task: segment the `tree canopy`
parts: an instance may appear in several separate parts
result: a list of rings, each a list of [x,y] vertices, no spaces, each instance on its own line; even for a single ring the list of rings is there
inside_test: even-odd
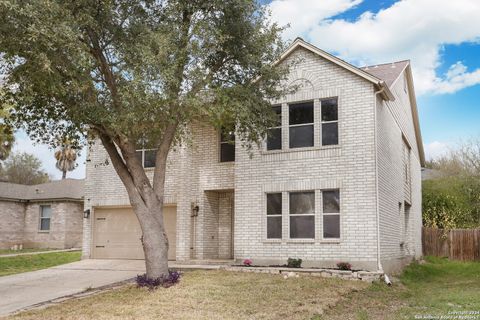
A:
[[[0,181],[22,184],[31,185],[44,183],[50,181],[49,175],[43,170],[41,161],[33,155],[28,153],[13,153],[4,161],[3,165],[0,169]]]
[[[436,178],[429,180],[423,182],[422,192],[423,194],[423,215],[424,225],[429,226],[447,229],[458,228],[467,228],[480,227],[480,139],[477,138],[461,143],[455,148],[451,150],[445,155],[431,161],[427,166],[431,169],[436,170]]]
[[[172,147],[188,137],[190,124],[196,121],[206,122],[217,128],[226,127],[234,128],[238,140],[247,147],[259,142],[276,119],[269,102],[284,95],[288,90],[283,81],[288,71],[288,65],[275,63],[285,48],[280,36],[281,28],[271,22],[265,8],[254,0],[117,0],[104,1],[82,0],[0,0],[0,50],[3,55],[6,93],[1,99],[0,103],[13,105],[12,122],[25,128],[31,137],[55,144],[57,137],[68,136],[71,140],[79,142],[89,134],[100,140],[111,159],[111,163],[125,186],[132,206],[141,225],[148,277],[160,277],[167,273],[168,240],[164,229],[163,218],[164,187],[167,156]],[[152,182],[147,176],[134,152],[146,142],[157,151]]]
[[[218,127],[225,124],[236,125],[236,130],[247,141],[258,141],[263,134],[270,115],[264,111],[269,99],[277,97],[283,93],[277,86],[284,74],[279,67],[272,64],[285,47],[279,37],[280,28],[266,23],[264,9],[254,1],[93,1],[89,0],[71,1],[36,0],[32,1],[0,1],[0,49],[3,53],[7,93],[1,102],[14,105],[14,118],[17,124],[24,125],[31,136],[54,144],[57,137],[68,135],[74,140],[85,135],[88,129],[114,137],[128,139],[134,142],[147,135],[149,141],[157,141],[177,122],[176,139],[181,134],[185,124],[196,119],[206,120]]]

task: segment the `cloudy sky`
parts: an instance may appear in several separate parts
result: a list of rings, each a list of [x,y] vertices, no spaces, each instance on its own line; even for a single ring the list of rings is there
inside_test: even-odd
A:
[[[474,0],[322,0],[265,0],[261,1],[271,9],[272,19],[282,25],[290,25],[283,35],[286,40],[292,40],[299,36],[322,49],[334,54],[357,66],[370,65],[407,59],[411,60],[418,103],[422,133],[428,159],[437,156],[459,141],[480,135],[480,41],[480,0]],[[53,151],[44,146],[34,146],[25,134],[19,132],[15,149],[34,153],[43,161],[45,169],[57,179],[61,174],[55,169]],[[84,177],[84,168],[85,154],[79,159],[79,167],[69,175],[77,178]]]

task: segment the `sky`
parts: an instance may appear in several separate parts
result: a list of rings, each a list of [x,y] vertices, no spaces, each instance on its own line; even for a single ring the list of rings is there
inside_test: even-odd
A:
[[[283,26],[290,25],[281,36],[287,41],[300,37],[316,46],[341,58],[357,66],[372,65],[408,59],[411,60],[422,134],[427,159],[438,157],[460,142],[480,135],[480,0],[326,0],[262,0],[262,4],[268,7],[271,13],[271,20]],[[24,132],[19,132],[14,150],[32,152],[42,160],[45,170],[55,178],[59,178],[61,174],[55,167],[53,151],[42,145],[33,145]],[[78,167],[68,175],[74,178],[85,177],[85,150],[78,161]]]

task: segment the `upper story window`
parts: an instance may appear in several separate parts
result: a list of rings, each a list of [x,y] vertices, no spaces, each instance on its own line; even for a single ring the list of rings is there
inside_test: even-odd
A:
[[[410,159],[411,149],[407,142],[405,138],[403,138],[403,159],[404,175],[403,173],[404,179],[404,183],[408,185],[409,185],[411,180],[410,163]]]
[[[328,99],[321,100],[321,119],[322,145],[338,145],[338,98],[332,98]]]
[[[50,223],[52,210],[50,205],[44,205],[40,206],[40,217],[39,230],[42,231],[49,231],[50,229]]]
[[[266,150],[280,150],[286,147],[282,142],[282,130],[287,130],[288,142],[288,149],[303,148],[307,147],[320,146],[338,145],[339,141],[338,97],[335,97],[318,100],[318,107],[313,100],[305,102],[288,104],[288,108],[284,108],[283,115],[281,106],[273,106],[273,110],[277,114],[278,120],[275,126],[268,129],[266,144]],[[288,118],[288,128],[282,127],[282,116]]]
[[[220,162],[228,162],[235,161],[235,135],[233,130],[227,130],[223,128],[220,133]]]
[[[310,147],[314,145],[314,108],[313,101],[303,103],[293,104],[289,104],[289,147],[291,148]]]
[[[281,106],[273,106],[273,110],[277,117],[277,121],[275,126],[270,128],[269,129],[267,135],[267,150],[278,150],[282,148],[282,125],[281,116],[282,110]]]
[[[142,149],[136,151],[136,155],[142,164],[144,168],[150,168],[155,167],[156,149]]]

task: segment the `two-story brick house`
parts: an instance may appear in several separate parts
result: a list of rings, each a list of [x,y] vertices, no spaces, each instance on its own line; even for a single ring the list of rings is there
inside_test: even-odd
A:
[[[279,101],[271,102],[280,119],[261,147],[249,152],[238,143],[231,145],[232,136],[228,133],[222,134],[203,123],[191,124],[191,144],[171,150],[166,179],[166,226],[170,241],[169,259],[180,261],[214,259],[252,259],[255,264],[284,264],[289,257],[304,259],[304,266],[333,266],[340,261],[347,261],[358,269],[392,271],[398,269],[412,258],[421,256],[421,168],[424,158],[410,64],[406,61],[364,68],[357,68],[297,38],[278,63],[287,63],[294,58],[297,62],[289,75],[289,83],[299,85],[299,90]],[[92,213],[84,222],[83,256],[93,258],[117,258],[142,259],[143,255],[140,239],[141,230],[129,203],[126,191],[109,162],[108,155],[100,144],[96,143],[91,148],[87,164],[85,208]],[[139,150],[147,173],[153,166],[154,150]]]

